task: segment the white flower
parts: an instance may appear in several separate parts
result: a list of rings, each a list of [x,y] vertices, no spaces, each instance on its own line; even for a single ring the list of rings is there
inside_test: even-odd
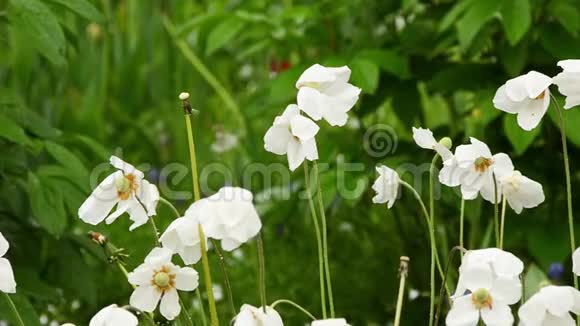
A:
[[[521,283],[517,277],[499,276],[489,263],[477,263],[473,262],[460,269],[460,280],[468,293],[453,297],[453,305],[446,318],[446,325],[453,326],[477,325],[481,318],[486,325],[491,326],[509,326],[513,324],[514,320],[509,306],[518,302],[521,297]]]
[[[226,132],[222,130],[217,130],[215,136],[215,141],[211,144],[210,148],[212,152],[217,153],[223,153],[229,151],[234,148],[238,145],[238,137],[234,134]]]
[[[99,311],[90,321],[89,326],[138,326],[138,321],[137,317],[123,308],[119,308],[115,303],[111,305],[106,307]]]
[[[444,166],[440,172],[439,178],[442,183],[448,186],[452,187],[460,185],[463,198],[467,200],[475,199],[480,192],[483,198],[493,203],[495,202],[495,198],[493,176],[495,175],[497,184],[504,175],[512,172],[514,169],[511,160],[507,154],[501,153],[492,155],[486,144],[472,137],[470,145],[461,145],[456,148],[455,155],[444,162]],[[501,198],[500,191],[498,186],[498,202]]]
[[[572,256],[573,267],[573,271],[575,274],[580,276],[580,248],[577,248],[574,252]]]
[[[552,78],[535,71],[530,71],[529,73],[509,80],[497,90],[493,100],[494,106],[502,111],[513,114],[517,114],[517,122],[522,129],[529,131],[537,126],[549,107],[550,101],[550,92],[549,87],[552,83]]]
[[[574,319],[570,316],[570,312],[576,314],[580,314],[580,292],[572,287],[568,286],[547,286],[542,288],[520,307],[518,314],[520,321],[520,326],[571,326],[576,325]]]
[[[294,171],[305,159],[312,161],[318,159],[318,154],[315,137],[320,128],[312,121],[301,115],[297,105],[291,104],[285,110],[281,116],[277,116],[274,121],[273,126],[269,128],[264,137],[264,148],[268,151],[278,155],[287,155],[290,170]]]
[[[372,186],[372,188],[377,194],[373,197],[372,201],[377,204],[388,203],[388,208],[391,208],[397,198],[399,186],[400,186],[400,180],[399,176],[397,172],[383,165],[376,166],[376,170],[379,174],[379,176]]]
[[[178,294],[177,290],[188,291],[194,291],[198,286],[198,273],[193,269],[189,267],[181,267],[174,265],[171,261],[172,254],[169,249],[156,247],[152,250],[145,259],[145,262],[128,275],[128,281],[136,287],[130,298],[130,305],[143,311],[148,312],[153,312],[160,301],[160,312],[166,319],[171,320],[178,316],[181,311]]]
[[[505,196],[507,201],[514,211],[519,214],[523,208],[532,208],[537,206],[542,203],[545,199],[544,193],[541,184],[524,176],[517,170],[505,175],[500,180],[501,193]]]
[[[245,189],[236,187],[222,187],[217,193],[198,202],[199,204],[191,206],[186,213],[186,216],[190,214],[199,216],[200,222],[206,236],[221,241],[222,248],[227,251],[232,251],[258,234],[262,225],[258,214],[252,202],[253,196],[251,192]]]
[[[451,151],[446,147],[442,144],[436,141],[431,130],[422,128],[418,128],[412,127],[413,134],[413,138],[415,142],[419,147],[436,151],[442,159],[444,161],[451,158],[453,155]]]
[[[566,102],[564,108],[569,109],[575,106],[580,105],[580,60],[564,60],[558,62],[558,66],[562,67],[563,71],[553,78],[554,84],[558,85],[558,90],[564,95],[566,96]]]
[[[177,219],[172,222],[161,236],[160,241],[164,248],[168,248],[174,253],[179,254],[185,264],[189,265],[197,263],[201,257],[201,243],[198,230],[199,220],[199,216],[197,215],[201,210],[195,208],[198,206],[203,204],[202,200],[192,204],[190,208],[186,211],[185,216]],[[207,237],[206,240],[206,249],[207,247]]]
[[[97,187],[81,206],[78,211],[79,217],[88,224],[96,225],[105,220],[107,224],[114,222],[119,216],[126,212],[134,223],[130,227],[130,231],[144,224],[148,221],[148,217],[155,215],[155,211],[159,197],[159,193],[157,187],[144,179],[143,173],[130,164],[123,161],[119,158],[111,155],[110,164],[119,170],[104,179]],[[110,212],[115,205],[117,206],[116,211],[109,215]]]
[[[6,293],[16,293],[16,284],[12,267],[8,259],[2,257],[7,253],[9,248],[9,244],[2,234],[0,232],[0,291]]]
[[[283,322],[280,316],[277,311],[267,305],[266,312],[262,307],[258,308],[247,304],[244,304],[241,308],[237,316],[235,317],[234,326],[283,326]]]
[[[317,121],[323,118],[332,126],[342,126],[346,124],[348,117],[347,113],[357,102],[361,89],[354,86],[348,83],[350,77],[351,71],[347,66],[339,67],[325,67],[318,64],[315,64],[303,72],[296,84],[296,88],[298,88],[297,102],[300,109],[306,113],[313,119]]]
[[[333,318],[335,319],[316,320],[311,323],[311,326],[350,326],[344,318]]]

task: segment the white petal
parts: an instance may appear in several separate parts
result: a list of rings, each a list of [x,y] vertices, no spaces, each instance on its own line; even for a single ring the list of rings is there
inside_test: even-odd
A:
[[[530,71],[526,76],[526,89],[528,93],[528,98],[534,99],[547,90],[552,83],[552,78],[538,72],[534,71]]]
[[[141,181],[141,185],[138,190],[137,196],[142,204],[144,205],[148,216],[156,215],[156,209],[160,196],[159,192],[156,186],[145,179]]]
[[[134,271],[128,274],[128,280],[130,284],[135,285],[147,285],[151,284],[151,281],[154,277],[154,270],[147,264],[143,264],[138,266]]]
[[[132,165],[115,156],[111,156],[110,159],[110,164],[114,167],[122,171],[126,175],[131,174],[135,176],[137,180],[137,181],[141,181],[142,178],[143,180],[144,175],[141,171],[137,169]]]
[[[175,287],[180,290],[185,291],[193,291],[198,287],[199,283],[198,284],[199,277],[197,272],[193,268],[187,267],[183,267],[176,271],[175,276],[176,274],[175,281]]]
[[[510,158],[507,154],[503,153],[499,153],[492,156],[493,163],[492,168],[497,180],[501,179],[504,176],[513,172],[514,168],[513,164]]]
[[[475,309],[471,301],[471,296],[464,296],[458,298],[453,301],[453,305],[446,318],[446,326],[476,326],[479,320],[479,311]]]
[[[505,85],[505,89],[507,97],[512,101],[516,102],[520,102],[528,98],[528,93],[526,87],[526,79],[527,79],[526,75],[522,75],[515,78],[508,80]]]
[[[510,278],[501,276],[494,279],[493,284],[491,291],[492,296],[494,299],[498,299],[502,302],[509,305],[517,303],[520,300],[522,292],[522,285],[518,277],[512,277]]]
[[[580,248],[577,248],[574,252],[572,257],[573,265],[573,271],[576,275],[580,275]]]
[[[181,308],[179,302],[179,298],[177,290],[173,289],[169,289],[171,290],[165,291],[161,299],[160,310],[161,314],[168,320],[172,320],[180,314]]]
[[[519,171],[515,171],[510,175],[504,176],[501,181],[502,185],[502,191],[506,197],[509,204],[516,213],[520,214],[523,208],[532,208],[537,206],[545,200],[545,196],[541,184],[524,176]]]
[[[147,223],[149,219],[147,212],[143,206],[135,199],[132,204],[129,205],[127,212],[130,218],[134,223],[130,226],[129,230],[132,231],[138,227],[143,225]],[[157,236],[159,235],[154,235]]]
[[[170,250],[166,248],[156,247],[151,250],[151,251],[145,258],[145,263],[155,266],[160,265],[166,264],[171,262],[172,254],[171,250]]]
[[[12,267],[9,261],[5,258],[0,258],[0,291],[7,293],[16,293],[16,284]]]
[[[541,297],[548,312],[553,315],[558,316],[563,316],[573,309],[574,305],[574,297],[572,292],[567,287],[563,286],[546,286],[540,290]]]
[[[9,248],[9,244],[1,232],[0,233],[0,257],[4,256],[7,252]]]
[[[278,155],[283,155],[287,153],[288,148],[288,144],[292,136],[288,126],[278,125],[279,126],[274,125],[268,129],[264,137],[264,146],[265,150]]]
[[[90,321],[89,326],[138,326],[138,321],[137,317],[128,311],[122,308],[120,308],[115,304],[114,304],[100,310]]]
[[[221,242],[222,248],[224,250],[230,252],[228,251],[232,251],[238,248],[242,244],[241,242],[231,238],[223,238]]]
[[[413,138],[415,142],[419,147],[427,149],[434,149],[435,144],[437,144],[437,141],[435,139],[431,130],[422,128],[417,128],[413,127],[412,130],[413,134]]]
[[[78,211],[78,215],[83,221],[92,225],[97,225],[103,221],[118,201],[117,188],[116,190],[115,181],[117,177],[122,177],[122,172],[115,172],[107,177],[95,188],[91,194],[80,207]]]
[[[330,109],[329,106],[325,106],[324,108],[323,106],[323,111],[322,115],[325,120],[332,126],[339,126],[339,127],[343,126],[347,123],[348,119],[348,115],[346,112],[336,109]]]
[[[296,83],[296,88],[300,89],[304,86],[310,84],[322,84],[331,83],[337,81],[347,82],[350,77],[351,71],[347,66],[339,67],[325,67],[319,64],[314,64],[303,72]]]
[[[443,184],[447,186],[452,187],[459,186],[464,174],[467,172],[459,166],[454,156],[444,162],[443,166],[439,174],[439,181]]]
[[[542,326],[572,326],[576,325],[576,323],[574,319],[568,314],[565,315],[560,317],[561,316],[556,316],[548,314],[549,315],[546,315],[542,324]]]
[[[276,117],[274,125],[282,125],[287,126],[289,125],[291,120],[296,116],[300,114],[300,108],[295,104],[289,104],[283,112],[281,116]]]
[[[558,66],[562,67],[565,72],[580,72],[580,60],[569,59],[567,60],[563,60],[558,62],[557,64]]]
[[[436,152],[442,159],[444,161],[448,160],[453,158],[453,153],[447,148],[441,144],[440,143],[436,143],[433,148]]]
[[[296,170],[297,167],[301,165],[305,158],[306,153],[305,155],[302,144],[297,140],[293,139],[289,142],[287,157],[288,155],[288,161],[290,170],[292,171]]]
[[[543,326],[543,321],[546,315],[546,310],[542,300],[539,297],[537,293],[529,299],[520,307],[518,311],[518,315],[520,320],[521,326]]]
[[[128,198],[130,199],[119,201],[115,211],[108,216],[107,216],[105,220],[106,224],[110,224],[114,222],[120,216],[125,213],[129,209],[130,205],[139,204],[134,202],[137,201],[133,198]]]
[[[344,318],[330,318],[332,319],[316,320],[311,323],[311,326],[349,326]]]
[[[514,322],[514,318],[508,305],[499,303],[494,303],[491,309],[485,308],[481,310],[481,317],[485,324],[489,326],[511,326]]]
[[[544,98],[540,99],[536,99],[528,100],[525,106],[519,112],[517,116],[517,121],[519,126],[523,129],[527,131],[531,130],[537,127],[548,108],[550,103],[550,99],[549,88],[545,92]]]
[[[189,265],[197,263],[200,259],[202,255],[201,250],[201,243],[193,246],[187,246],[182,249],[178,252],[180,256],[186,265]],[[207,237],[206,239],[206,249],[207,247]]]
[[[299,108],[314,120],[317,121],[322,118],[321,106],[320,102],[323,95],[317,90],[309,87],[301,87],[298,92],[297,97],[297,101]]]
[[[302,146],[306,159],[307,159],[311,161],[317,160],[319,158],[318,153],[316,142],[314,138],[306,141],[302,141]]]
[[[154,286],[150,285],[145,285],[143,286],[138,286],[133,292],[130,298],[130,305],[143,311],[148,312],[153,312],[157,305],[161,296],[161,292]]]
[[[463,283],[467,289],[473,292],[479,289],[487,289],[489,290],[492,286],[494,278],[492,270],[488,264],[474,263],[467,266],[461,272],[463,279]]]
[[[399,176],[397,172],[383,165],[380,165],[375,168],[379,174],[379,176],[372,186],[372,188],[377,194],[373,198],[373,203],[388,203],[388,208],[391,208],[396,200],[398,193],[398,189],[400,185],[400,180]]]
[[[493,103],[496,108],[502,111],[513,114],[518,112],[521,108],[523,102],[512,101],[507,94],[506,89],[506,85],[502,85],[497,91],[493,99]]]
[[[316,135],[320,128],[312,120],[300,115],[296,115],[298,116],[293,117],[290,123],[292,135],[296,137],[303,141],[312,139]]]

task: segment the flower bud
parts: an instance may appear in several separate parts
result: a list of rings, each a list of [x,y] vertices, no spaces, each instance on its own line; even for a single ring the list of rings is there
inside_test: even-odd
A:
[[[106,244],[107,240],[107,237],[97,232],[89,231],[88,235],[92,241],[102,246]]]
[[[452,145],[452,141],[451,138],[447,137],[443,137],[443,138],[439,140],[439,144],[440,144],[447,148],[447,149],[451,149]]]
[[[186,92],[183,92],[179,94],[179,99],[183,101],[189,99],[190,94]]]

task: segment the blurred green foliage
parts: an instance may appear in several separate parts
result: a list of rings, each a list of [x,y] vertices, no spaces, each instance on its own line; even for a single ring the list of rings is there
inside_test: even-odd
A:
[[[114,153],[141,167],[155,183],[161,169],[171,163],[188,163],[182,112],[176,95],[185,90],[191,93],[190,103],[201,113],[195,117],[195,132],[201,167],[221,162],[232,172],[228,178],[210,174],[208,195],[225,183],[244,186],[254,191],[264,224],[268,294],[270,301],[280,298],[293,299],[319,314],[315,240],[303,192],[303,173],[297,170],[288,184],[276,179],[273,185],[257,179],[244,183],[243,174],[249,163],[286,163],[263,150],[262,137],[276,115],[296,99],[294,84],[302,70],[314,63],[351,66],[353,83],[363,89],[361,99],[351,114],[351,123],[343,129],[323,127],[317,139],[322,162],[330,163],[321,177],[329,216],[329,241],[337,312],[356,325],[380,325],[393,319],[397,284],[398,256],[411,256],[409,285],[422,294],[404,307],[404,325],[424,324],[428,308],[428,245],[425,227],[413,198],[405,193],[393,209],[371,204],[370,184],[375,177],[374,166],[380,162],[395,167],[402,163],[423,164],[431,161],[430,153],[412,144],[411,126],[429,127],[440,137],[448,135],[459,145],[472,135],[486,141],[494,152],[505,152],[511,155],[518,169],[543,184],[547,202],[518,216],[508,211],[506,247],[534,266],[530,279],[542,280],[551,262],[569,263],[561,148],[553,109],[536,130],[526,133],[516,126],[515,117],[494,110],[491,100],[497,87],[508,79],[532,69],[555,76],[557,60],[580,57],[580,2],[573,0],[493,0],[281,1],[259,0],[238,1],[46,0],[0,0],[0,230],[12,244],[8,256],[14,267],[18,284],[17,302],[32,325],[38,325],[34,311],[53,320],[84,325],[97,310],[112,303],[127,304],[131,288],[86,235],[89,230],[100,231],[131,254],[127,269],[136,267],[153,245],[152,232],[147,225],[129,233],[127,217],[109,226],[92,227],[77,219],[77,209],[90,192],[89,176],[101,178],[112,169],[94,171]],[[245,244],[238,254],[226,256],[236,303],[258,304],[255,243]],[[441,255],[457,243],[459,198],[453,190],[443,189],[436,208]],[[490,245],[492,207],[477,200],[466,204],[468,248]],[[580,160],[580,110],[569,110],[565,114],[574,172]],[[369,155],[377,149],[364,137],[379,124],[391,127],[394,144],[384,155]],[[347,172],[347,185],[358,190],[343,199],[336,186],[341,161],[363,163],[363,171]],[[238,135],[240,145],[225,153],[210,151],[219,130]],[[292,326],[306,321],[297,311],[281,308],[285,320]],[[161,206],[157,218],[163,230],[174,216]],[[171,185],[173,190],[192,190],[188,175]],[[224,299],[218,305],[224,321],[232,316]],[[223,282],[214,254],[214,281]],[[183,212],[192,198],[184,198],[175,202]],[[287,188],[293,193],[288,201],[276,195]],[[573,189],[580,189],[578,173],[573,173]],[[0,319],[12,319],[1,303]],[[194,295],[185,296],[189,306]]]

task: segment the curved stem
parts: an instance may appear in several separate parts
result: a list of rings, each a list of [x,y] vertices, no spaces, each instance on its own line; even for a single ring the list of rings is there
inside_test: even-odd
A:
[[[321,303],[322,313],[323,319],[326,319],[326,303],[324,281],[324,269],[323,264],[324,264],[321,235],[319,226],[318,219],[312,197],[309,167],[308,161],[305,160],[303,166],[304,166],[305,180],[305,187],[307,195],[314,227],[316,236],[318,253],[319,265],[319,275],[320,287]]]
[[[466,251],[464,247],[460,246],[455,246],[457,247],[453,247],[449,253],[445,269],[445,276],[444,280],[447,277],[450,265],[453,258],[454,254],[457,250],[461,252],[461,257],[463,257],[464,251]],[[434,326],[438,325],[441,309],[442,304],[440,304],[437,309]],[[444,293],[444,288],[445,287],[441,286],[439,298],[441,303],[442,302]]]
[[[263,309],[266,314],[266,307],[267,301],[266,292],[265,269],[265,259],[263,241],[260,231],[257,236],[257,250],[258,254],[259,276],[259,288],[261,303]]]
[[[317,161],[314,161],[313,164],[314,168],[314,172],[316,179],[317,195],[322,225],[322,242],[323,248],[324,266],[328,296],[330,312],[330,317],[333,318],[335,317],[334,304],[333,299],[332,282],[329,263],[328,252],[327,227],[325,209],[324,203],[323,201],[319,177],[319,171]]]
[[[175,215],[176,219],[177,218],[181,217],[181,215],[175,206],[170,202],[164,198],[160,196],[159,201],[160,202],[167,206],[172,210]]]
[[[7,301],[8,301],[9,306],[17,320],[19,325],[21,326],[25,326],[25,324],[17,308],[9,294],[2,292],[5,296]]]
[[[497,182],[496,178],[495,173],[492,173],[494,188],[494,228],[496,244],[496,248],[500,246],[500,241],[499,222],[499,211],[498,204],[499,206],[498,195]]]
[[[465,205],[465,201],[462,197],[461,201],[460,210],[460,222],[459,239],[460,247],[464,248],[464,221]],[[462,252],[461,257],[463,260],[463,254]]]
[[[398,294],[396,309],[396,313],[394,322],[394,326],[399,326],[400,322],[402,309],[404,298],[405,281],[406,281],[408,269],[409,258],[404,256],[400,257],[400,261],[399,274],[400,280]]]
[[[149,219],[154,235],[155,246],[158,247],[160,246],[158,229],[154,220],[154,216],[150,216]]]
[[[506,202],[506,196],[502,196],[502,206],[501,210],[500,229],[499,248],[502,249],[504,249],[503,248],[504,240],[503,242],[504,236],[504,226],[505,222]]]
[[[304,313],[306,315],[313,320],[317,320],[316,319],[313,314],[312,314],[307,310],[298,304],[290,300],[282,299],[281,299],[272,303],[271,308],[274,309],[276,305],[283,303],[286,304],[290,305]]]
[[[220,268],[224,277],[224,283],[226,290],[227,295],[230,308],[234,316],[237,315],[237,311],[235,305],[233,297],[233,293],[229,276],[225,262],[224,256],[219,246],[218,242],[214,239],[210,239],[218,257]]]

